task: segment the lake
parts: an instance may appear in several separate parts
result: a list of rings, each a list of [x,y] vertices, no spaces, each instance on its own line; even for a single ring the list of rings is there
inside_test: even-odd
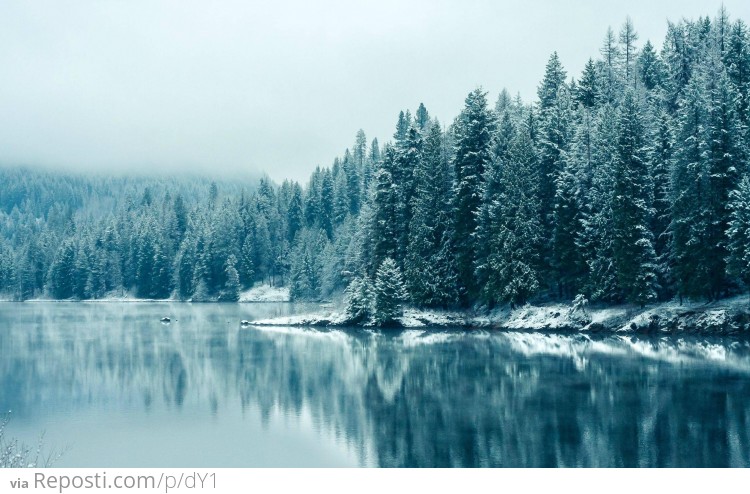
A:
[[[240,328],[239,320],[291,314],[311,307],[284,303],[230,304],[126,303],[0,303],[0,410],[12,410],[8,433],[32,444],[43,430],[45,447],[66,450],[56,466],[120,467],[387,466],[750,466],[750,342],[736,338],[603,336],[477,331],[324,330],[297,328]],[[171,325],[159,323],[162,316],[172,317]]]

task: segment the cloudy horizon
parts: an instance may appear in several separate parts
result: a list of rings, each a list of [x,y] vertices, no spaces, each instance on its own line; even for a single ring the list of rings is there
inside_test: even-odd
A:
[[[593,0],[567,5],[541,0],[518,6],[506,6],[491,2],[367,2],[354,5],[343,2],[220,3],[182,2],[65,2],[10,0],[0,5],[0,62],[6,68],[0,92],[0,113],[5,117],[0,132],[0,165],[37,165],[99,171],[185,171],[222,174],[266,173],[277,182],[289,177],[304,182],[316,165],[327,166],[353,143],[358,128],[385,143],[392,135],[399,109],[415,110],[421,101],[444,124],[458,115],[467,92],[482,85],[493,102],[503,87],[532,102],[549,55],[557,50],[569,77],[577,77],[589,56],[594,58],[609,25],[616,31],[629,14],[644,45],[647,38],[660,48],[669,20],[716,14],[722,2],[616,2],[601,10]],[[737,0],[723,2],[732,18],[749,19],[750,5]]]

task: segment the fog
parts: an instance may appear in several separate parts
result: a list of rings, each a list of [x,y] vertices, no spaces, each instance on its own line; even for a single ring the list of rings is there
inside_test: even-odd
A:
[[[717,13],[720,1],[646,1],[610,2],[605,7],[598,1],[557,2],[553,1],[502,2],[482,1],[273,2],[119,1],[41,1],[3,0],[0,9],[0,165],[30,165],[104,172],[185,171],[218,174],[267,172],[275,181],[290,178],[304,181],[316,165],[327,165],[353,143],[358,128],[383,142],[391,137],[399,109],[416,109],[420,101],[445,124],[459,113],[466,93],[481,85],[493,102],[502,87],[533,100],[550,52],[557,50],[569,75],[577,77],[587,59],[597,54],[608,25],[617,31],[628,14],[640,35],[639,47],[649,38],[660,48],[668,20]],[[750,19],[750,2],[727,0],[724,4],[733,18]]]

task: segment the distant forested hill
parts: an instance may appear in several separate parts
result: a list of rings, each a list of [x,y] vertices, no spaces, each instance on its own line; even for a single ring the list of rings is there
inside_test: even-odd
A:
[[[0,171],[0,291],[19,300],[37,296],[85,299],[126,292],[141,297],[236,301],[239,290],[258,281],[289,285],[295,299],[326,299],[349,285],[348,301],[365,308],[383,292],[418,306],[447,307],[498,304],[572,298],[579,294],[593,301],[645,304],[678,296],[699,299],[717,299],[743,290],[750,279],[750,180],[748,176],[750,105],[750,40],[746,24],[722,10],[714,16],[671,23],[660,46],[642,41],[630,19],[616,32],[609,29],[581,74],[568,74],[556,52],[550,56],[535,102],[528,103],[502,89],[493,107],[482,88],[468,93],[462,113],[445,127],[423,106],[399,114],[393,139],[382,145],[359,131],[352,146],[329,167],[317,168],[307,184],[261,182],[251,186],[190,180],[89,178],[16,169]]]

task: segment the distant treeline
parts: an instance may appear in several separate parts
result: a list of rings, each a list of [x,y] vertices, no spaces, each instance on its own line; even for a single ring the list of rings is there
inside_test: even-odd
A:
[[[492,109],[483,90],[472,90],[460,115],[446,128],[422,106],[400,113],[393,140],[381,146],[358,132],[353,146],[326,168],[317,168],[305,186],[289,181],[277,186],[266,180],[245,189],[195,180],[91,179],[22,170],[3,170],[0,180],[0,290],[19,299],[37,296],[86,299],[127,291],[138,297],[236,300],[240,290],[258,281],[289,285],[295,299],[326,299],[353,282],[349,299],[367,306],[373,290],[383,289],[418,306],[450,307],[572,298],[580,294],[593,301],[644,304],[677,296],[712,300],[738,292],[750,282],[750,179],[748,175],[750,100],[750,41],[747,26],[722,10],[715,16],[670,23],[660,51],[649,40],[642,44],[629,18],[617,34],[609,29],[596,59],[591,58],[578,78],[569,77],[555,52],[550,58],[534,104],[527,104],[503,90]]]

